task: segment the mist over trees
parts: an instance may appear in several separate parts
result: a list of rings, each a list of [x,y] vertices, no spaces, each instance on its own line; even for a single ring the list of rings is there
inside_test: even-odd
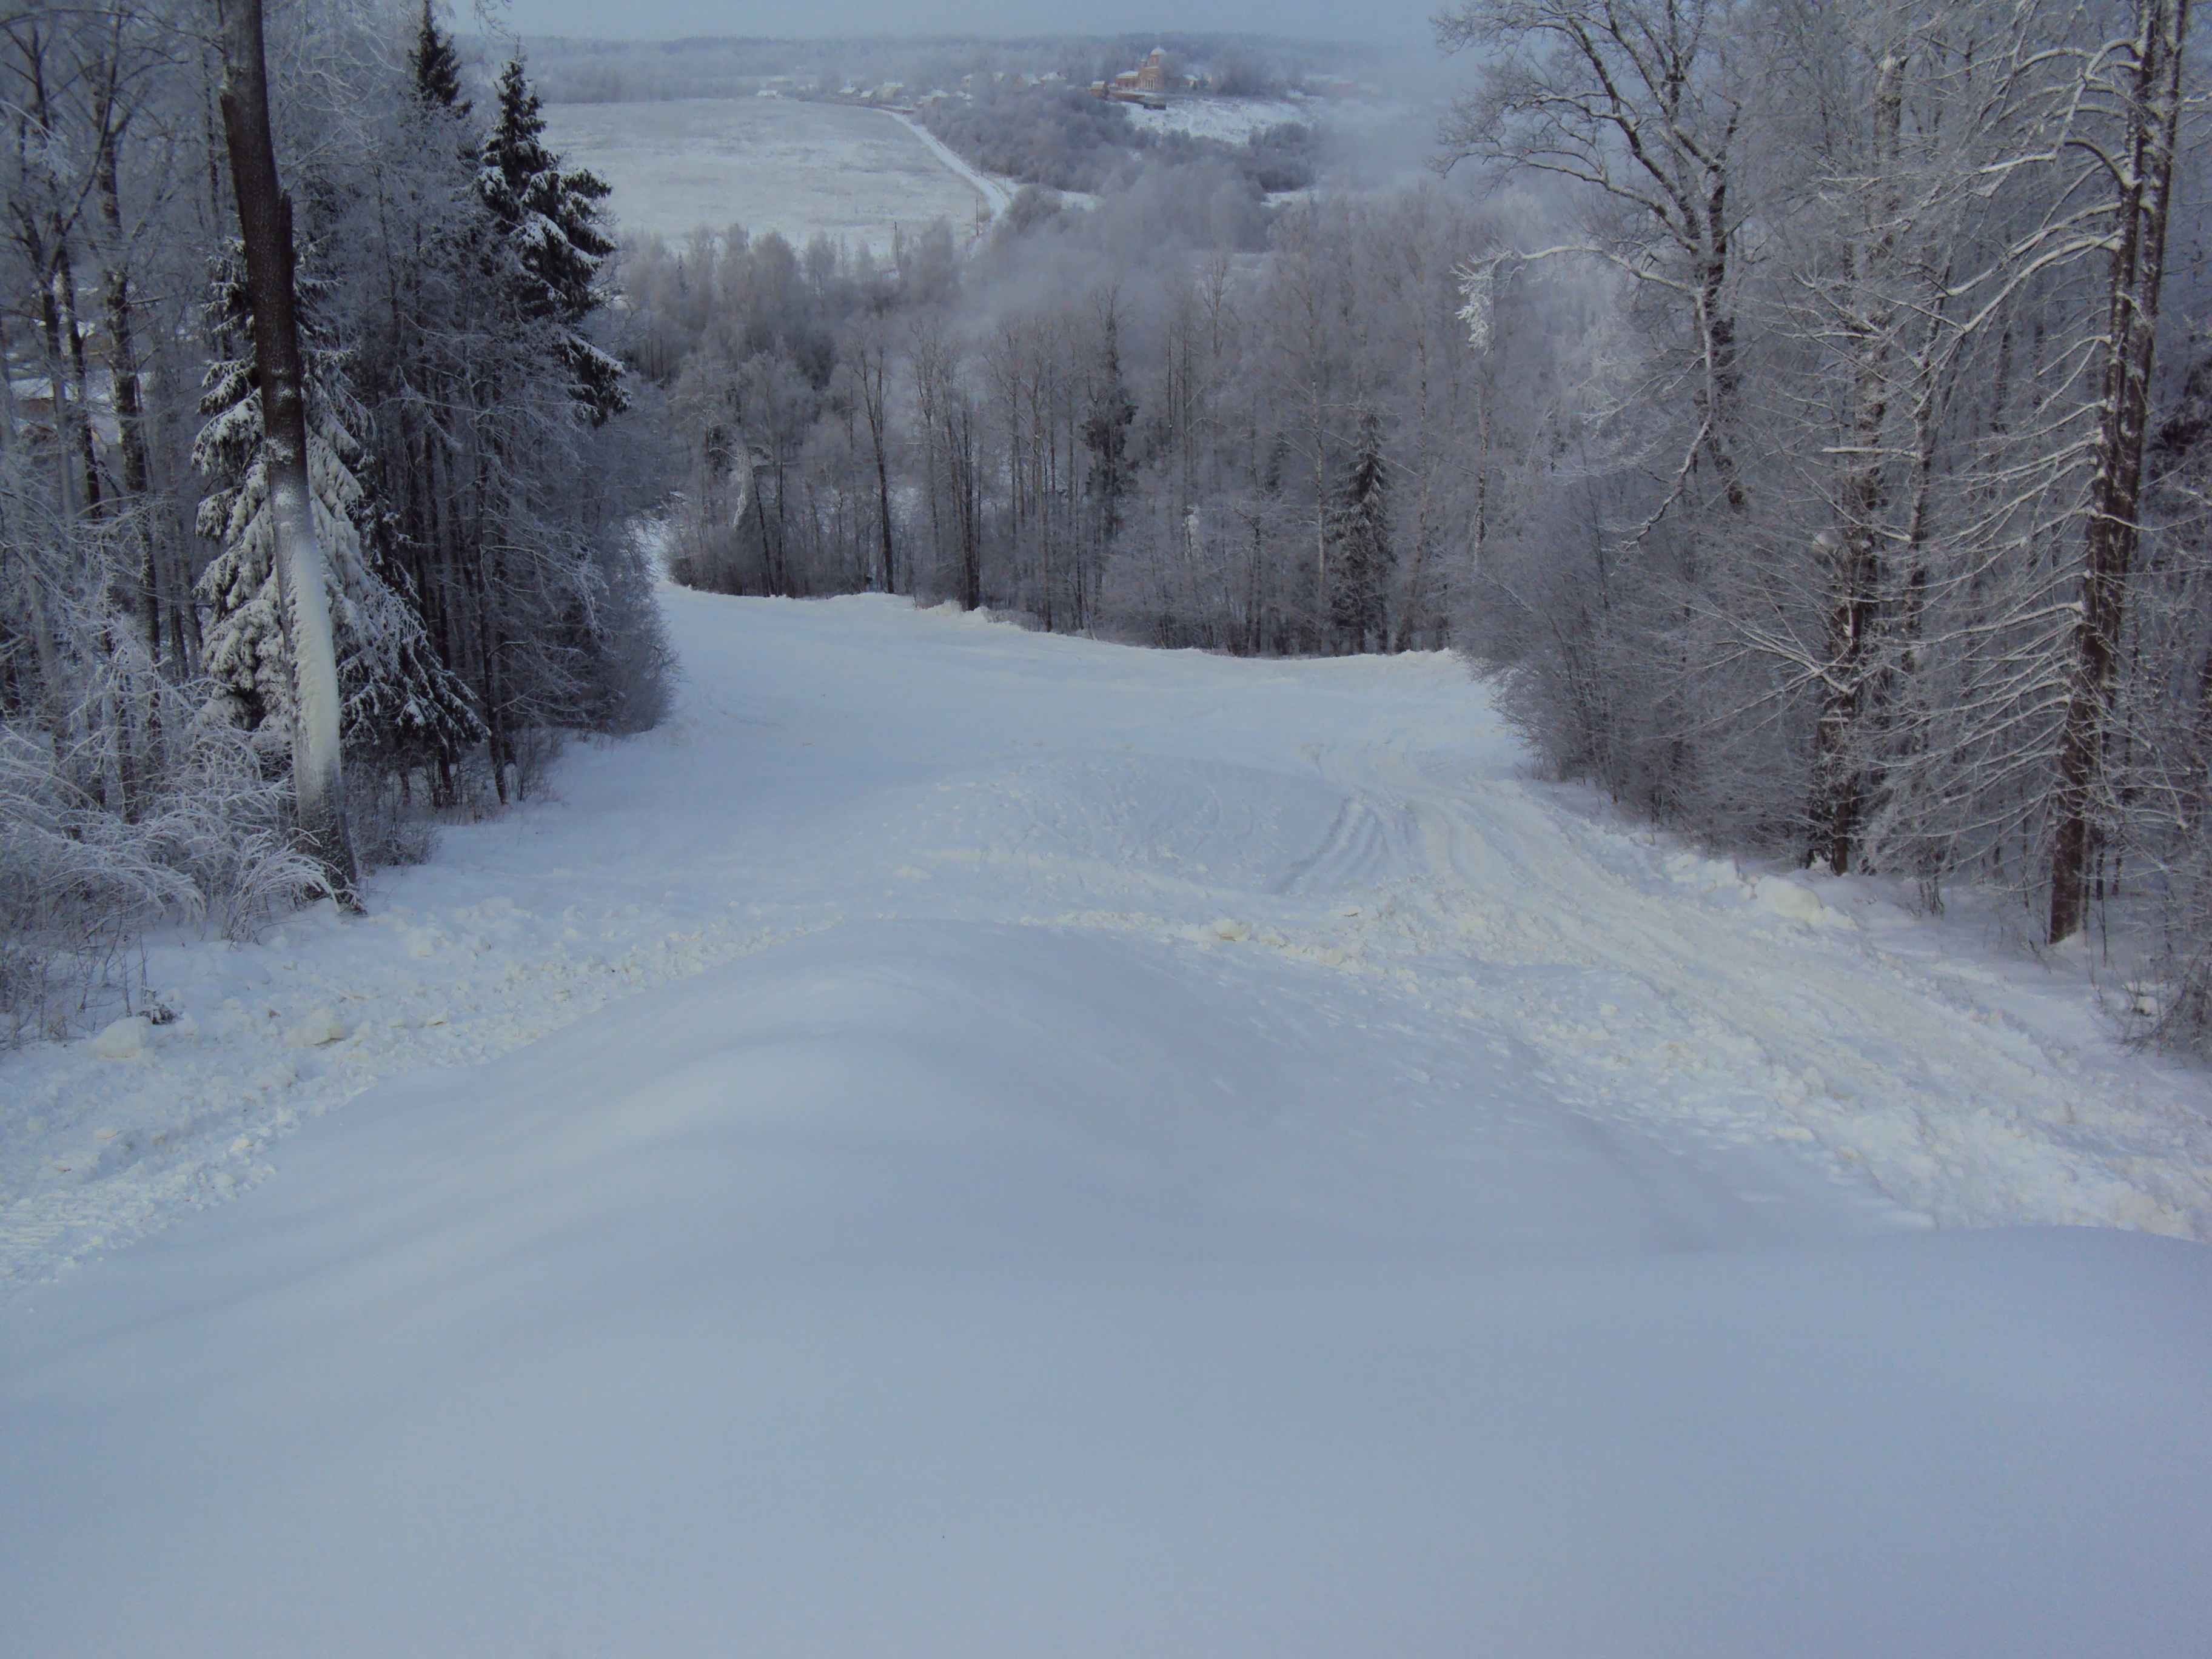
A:
[[[1215,91],[1236,97],[1279,97],[1351,72],[1371,72],[1384,55],[1358,42],[1291,41],[1271,36],[1154,33],[983,40],[961,38],[825,40],[731,40],[619,42],[536,36],[523,43],[540,89],[550,103],[608,102],[750,96],[765,89],[826,97],[895,84],[912,93],[977,88],[999,78],[1054,76],[1079,88],[1132,66],[1158,46]]]
[[[658,717],[666,677],[649,571],[626,522],[656,491],[622,417],[626,371],[593,338],[603,325],[604,186],[545,151],[534,93],[513,67],[478,106],[447,37],[421,6],[307,8],[272,15],[266,40],[275,167],[247,179],[233,113],[244,58],[216,36],[212,6],[112,1],[15,13],[0,29],[0,83],[8,112],[0,339],[9,383],[0,451],[0,1035],[58,1029],[103,985],[130,994],[127,945],[149,922],[201,918],[240,933],[308,892],[349,889],[349,841],[369,864],[414,854],[423,814],[507,799],[527,787],[560,730],[634,730]],[[289,301],[294,368],[270,368],[278,301]],[[310,669],[319,653],[336,685],[325,703]]]
[[[1486,246],[1471,208],[1437,185],[1376,200],[1318,202],[1270,222],[1248,181],[1224,166],[1157,167],[1088,210],[1028,190],[986,242],[964,257],[942,227],[883,264],[820,242],[804,251],[738,231],[632,250],[623,278],[640,319],[640,369],[665,385],[691,477],[672,521],[678,574],[720,591],[802,595],[878,588],[1030,613],[1044,626],[1246,653],[1317,652],[1448,641],[1454,560],[1443,552],[1480,485],[1451,465],[1479,416],[1478,362],[1463,347],[1456,269]]]

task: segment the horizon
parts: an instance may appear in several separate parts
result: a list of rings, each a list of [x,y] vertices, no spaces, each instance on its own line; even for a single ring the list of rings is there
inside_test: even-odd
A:
[[[709,0],[675,0],[647,14],[605,6],[596,0],[479,0],[457,19],[487,34],[592,42],[653,44],[684,41],[1036,41],[1113,39],[1134,33],[1235,35],[1294,44],[1361,46],[1393,50],[1433,45],[1430,0],[1389,0],[1362,10],[1358,34],[1342,33],[1346,14],[1340,6],[1297,0],[1260,6],[1250,0],[1204,0],[1172,21],[1133,8],[1126,19],[1097,10],[1054,8],[1048,21],[1038,7],[1015,0],[935,0],[921,9],[883,0],[832,0],[807,12],[810,27],[800,32],[776,28],[788,9],[757,3],[709,3]]]

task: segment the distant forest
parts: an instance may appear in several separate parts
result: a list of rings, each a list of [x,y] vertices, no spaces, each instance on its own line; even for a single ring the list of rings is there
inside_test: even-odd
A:
[[[1260,36],[1169,33],[1005,40],[943,40],[804,41],[710,40],[629,44],[536,36],[522,43],[537,83],[548,102],[610,102],[746,96],[771,87],[824,95],[896,82],[916,94],[1000,76],[1056,76],[1078,88],[1133,67],[1155,47],[1164,47],[1189,70],[1206,76],[1211,89],[1231,96],[1273,96],[1372,73],[1385,55],[1358,45],[1291,41]],[[496,54],[490,42],[476,42],[478,50]]]

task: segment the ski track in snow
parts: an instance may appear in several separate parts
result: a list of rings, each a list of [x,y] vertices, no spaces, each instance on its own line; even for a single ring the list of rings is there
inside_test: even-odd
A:
[[[2041,968],[1985,943],[1971,926],[1912,919],[1870,884],[1755,874],[1612,824],[1577,793],[1534,782],[1483,690],[1446,656],[1272,664],[1107,647],[872,598],[803,605],[667,592],[688,673],[677,714],[652,734],[571,749],[549,799],[489,823],[447,829],[430,864],[380,875],[364,921],[305,911],[251,946],[175,939],[149,951],[154,987],[179,1018],[0,1058],[0,1300],[266,1176],[274,1142],[386,1078],[495,1060],[619,999],[850,922],[984,922],[1134,936],[1207,957],[1217,975],[1290,1018],[1372,1030],[1378,1089],[1329,1128],[1418,1148],[1449,1122],[1455,1053],[1520,1049],[1595,1131],[1649,1137],[1750,1206],[1854,1215],[1873,1227],[2082,1222],[2212,1240],[2212,1091],[2202,1072],[2127,1052],[2100,1022],[2078,963]]]

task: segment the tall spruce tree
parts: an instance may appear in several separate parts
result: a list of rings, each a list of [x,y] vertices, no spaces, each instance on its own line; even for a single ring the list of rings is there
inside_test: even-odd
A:
[[[390,518],[362,480],[363,453],[355,434],[367,421],[345,379],[345,354],[334,344],[321,316],[332,288],[328,279],[296,272],[311,512],[325,554],[325,579],[336,645],[345,751],[399,764],[447,760],[484,734],[463,685],[435,659],[404,574],[391,554]],[[288,732],[294,717],[292,665],[283,623],[270,487],[252,337],[253,321],[240,256],[235,246],[218,262],[209,312],[210,337],[230,349],[208,368],[200,408],[208,419],[194,444],[193,461],[213,486],[198,507],[199,531],[222,547],[199,580],[199,597],[209,611],[204,635],[205,672],[216,688],[210,713],[252,732]]]
[[[605,301],[598,274],[616,245],[601,227],[601,207],[611,187],[586,169],[563,169],[561,158],[544,145],[541,102],[518,62],[510,62],[497,82],[498,115],[484,147],[478,191],[495,222],[503,257],[501,273],[522,315],[552,326],[555,351],[570,375],[570,395],[596,425],[627,407],[621,364],[586,338],[581,325]]]
[[[438,105],[463,117],[471,112],[471,102],[462,96],[459,61],[451,34],[440,31],[435,21],[433,0],[424,0],[415,46],[410,52],[409,61],[416,96],[424,103]]]

